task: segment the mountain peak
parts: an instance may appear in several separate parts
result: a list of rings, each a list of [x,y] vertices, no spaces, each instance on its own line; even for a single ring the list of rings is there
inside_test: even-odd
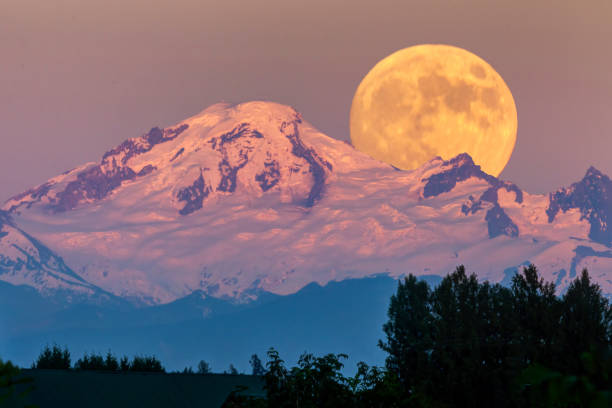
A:
[[[447,161],[442,161],[433,174],[423,179],[424,184],[423,194],[424,198],[434,197],[440,194],[451,191],[457,183],[473,177],[479,178],[488,181],[496,178],[487,174],[482,171],[479,166],[475,165],[470,155],[466,153],[463,153]],[[435,158],[429,163],[438,163],[442,158]]]
[[[449,165],[456,166],[454,167],[465,166],[474,166],[480,168],[480,166],[476,166],[471,156],[467,153],[460,153],[455,157],[448,161]]]
[[[603,178],[607,178],[609,177],[597,169],[593,166],[590,166],[587,170],[587,171],[583,179]]]
[[[400,171],[316,130],[291,107],[265,102],[251,102],[237,105],[218,104],[170,127],[156,127],[107,151],[97,163],[86,163],[8,201],[0,218],[0,280],[42,288],[52,286],[94,293],[73,275],[118,296],[150,303],[168,302],[196,291],[209,297],[240,299],[255,298],[262,291],[288,295],[313,282],[321,283],[386,273],[396,277],[408,271],[418,274],[445,274],[459,263],[466,263],[496,282],[499,271],[531,261],[547,260],[544,268],[549,274],[582,266],[585,261],[559,260],[560,252],[574,254],[575,238],[587,238],[588,223],[571,214],[554,223],[546,218],[547,197],[525,194],[515,185],[485,173],[467,153],[447,160],[437,157],[414,171]],[[607,191],[612,191],[609,178],[590,168],[583,180],[551,200],[551,211],[579,206],[597,233],[607,234]],[[2,220],[15,219],[12,225]]]
[[[555,218],[560,211],[565,212],[571,209],[578,209],[581,215],[581,219],[585,219],[589,221],[591,227],[589,234],[589,238],[596,242],[606,245],[612,245],[612,229],[608,227],[608,219],[610,214],[612,214],[612,182],[608,176],[591,166],[587,171],[583,179],[573,184],[568,188],[562,188],[555,192],[549,195],[549,205],[546,211],[549,222],[553,222]]]
[[[462,209],[463,214],[467,215],[474,214],[484,209],[485,203],[488,208],[485,217],[487,223],[489,238],[494,238],[500,235],[515,237],[519,236],[519,228],[500,206],[498,199],[498,191],[502,189],[515,194],[515,202],[522,203],[523,199],[523,193],[515,184],[501,180],[482,171],[480,166],[476,165],[470,155],[465,152],[449,160],[440,162],[441,158],[432,159],[431,164],[438,164],[431,172],[432,174],[422,179],[424,183],[423,192],[423,198],[432,198],[444,193],[449,192],[455,188],[458,183],[470,180],[482,180],[490,186],[477,198],[470,196],[468,202],[463,204]]]
[[[209,201],[224,195],[245,194],[255,198],[276,193],[282,202],[289,202],[311,208],[323,195],[330,178],[335,170],[344,171],[374,167],[391,168],[356,151],[345,143],[329,138],[304,121],[295,108],[270,102],[255,101],[234,105],[222,103],[211,106],[196,115],[168,128],[155,127],[139,137],[129,139],[106,152],[99,163],[90,163],[52,179],[7,201],[4,208],[11,212],[27,210],[32,207],[53,213],[60,213],[94,204],[113,196],[131,193],[135,202],[141,202],[153,196],[161,200],[162,207],[174,207],[177,214],[184,216],[199,210]]]

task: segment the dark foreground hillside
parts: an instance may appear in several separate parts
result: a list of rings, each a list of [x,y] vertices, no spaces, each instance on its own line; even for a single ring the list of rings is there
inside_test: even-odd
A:
[[[8,406],[22,407],[26,404],[34,404],[41,408],[75,408],[86,407],[90,408],[157,407],[204,407],[216,408],[221,406],[230,393],[240,386],[248,387],[244,394],[256,396],[264,396],[262,379],[254,376],[245,375],[203,374],[120,373],[64,370],[22,370],[22,376],[33,378],[33,390],[18,404],[8,404]]]

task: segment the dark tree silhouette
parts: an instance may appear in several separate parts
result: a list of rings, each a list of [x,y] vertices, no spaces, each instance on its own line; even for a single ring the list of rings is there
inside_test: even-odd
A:
[[[399,282],[396,294],[392,295],[388,312],[389,321],[383,325],[383,330],[387,337],[386,342],[379,341],[379,346],[388,353],[386,364],[388,369],[396,374],[405,391],[410,394],[428,374],[430,368],[430,354],[432,349],[433,319],[430,301],[430,288],[426,282],[417,280],[415,276],[409,275],[403,282]]]
[[[464,267],[460,266],[434,289],[410,276],[398,285],[397,291],[391,298],[388,314],[389,320],[383,327],[387,339],[378,345],[388,353],[386,365],[388,371],[396,375],[405,398],[411,403],[471,407],[489,406],[508,407],[525,405],[524,396],[516,386],[516,379],[528,366],[536,364],[566,373],[579,373],[583,364],[580,353],[596,348],[610,351],[610,307],[597,285],[591,284],[586,271],[572,284],[561,300],[555,294],[555,286],[540,277],[535,266],[530,265],[514,277],[510,289],[496,284],[480,283],[475,274],[467,275]],[[605,388],[602,381],[593,383]]]
[[[43,350],[38,357],[36,361],[33,365],[33,368],[42,369],[70,369],[71,365],[71,360],[70,353],[65,346],[63,350],[57,345],[53,345],[53,347],[49,347],[48,344]]]
[[[119,367],[120,371],[125,372],[130,370],[130,366],[129,359],[127,356],[123,356],[125,357],[122,357],[119,363]]]
[[[105,366],[106,370],[113,371],[115,371],[119,370],[119,364],[117,359],[109,350],[107,353],[105,360]]]
[[[251,357],[249,362],[252,368],[252,375],[258,376],[262,376],[264,375],[266,371],[262,363],[257,354],[253,354]]]
[[[129,371],[138,372],[165,372],[165,370],[161,363],[156,357],[152,356],[135,356],[129,366]]]
[[[538,274],[537,269],[533,264],[523,269],[522,273],[513,276],[511,288],[514,302],[513,316],[517,319],[516,343],[521,345],[519,358],[523,366],[536,362],[549,364],[555,360],[554,344],[557,333],[560,314],[560,301],[555,295],[555,287],[553,283],[546,283]]]
[[[610,331],[612,323],[612,310],[607,299],[602,296],[599,285],[592,283],[586,268],[577,279],[571,283],[567,291],[563,296],[561,306],[560,332],[563,349],[559,351],[564,354],[564,358],[559,359],[559,363],[564,363],[559,368],[571,372],[577,372],[583,365],[580,356],[582,352],[595,350],[600,351],[611,344]]]
[[[198,363],[197,373],[200,374],[207,374],[211,373],[211,369],[209,364],[206,361],[202,360]]]
[[[116,357],[109,351],[108,351],[105,358],[101,355],[96,354],[92,353],[91,355],[86,354],[76,362],[74,368],[78,370],[112,371],[119,371],[119,364]]]
[[[612,407],[612,307],[585,270],[570,285],[563,297],[556,297],[554,284],[544,281],[533,264],[514,276],[510,287],[478,281],[476,274],[468,274],[462,265],[433,288],[411,275],[399,283],[390,301],[387,321],[383,327],[386,339],[378,344],[388,354],[384,368],[372,367],[360,362],[355,377],[344,377],[343,368],[344,354],[329,354],[319,357],[304,352],[295,367],[288,368],[275,349],[268,350],[265,370],[259,356],[252,354],[250,362],[253,374],[263,380],[266,398],[248,396],[246,388],[236,389],[225,402],[224,407],[275,408],[352,407],[356,408],[445,407],[563,407]],[[86,354],[76,362],[75,368],[80,370],[141,371],[165,372],[161,362],[153,356],[134,357],[131,362],[126,356],[119,361],[109,351],[106,355]],[[69,369],[70,352],[55,345],[42,350],[33,368]],[[15,367],[0,361],[0,400],[5,394],[5,387],[14,385]],[[202,375],[210,372],[209,364],[201,360],[196,371]],[[230,365],[229,374],[239,374],[234,366]],[[190,366],[183,373],[194,373]]]
[[[16,406],[17,401],[25,396],[32,390],[31,386],[24,389],[23,387],[28,384],[32,384],[33,379],[28,377],[24,377],[20,375],[20,369],[9,361],[5,362],[0,358],[0,406],[4,406],[5,403],[9,402],[10,406]],[[16,389],[18,387],[22,387],[21,391],[17,394]]]

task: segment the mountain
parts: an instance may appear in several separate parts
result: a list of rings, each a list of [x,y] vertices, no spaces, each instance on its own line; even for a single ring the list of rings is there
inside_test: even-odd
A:
[[[49,298],[38,295],[35,291],[0,283],[0,355],[22,366],[29,366],[46,344],[56,343],[69,348],[74,361],[85,353],[106,353],[110,348],[117,356],[155,354],[169,370],[181,370],[187,366],[195,367],[202,358],[210,363],[215,372],[221,372],[233,364],[241,371],[250,372],[248,361],[254,352],[264,359],[267,350],[273,346],[292,365],[304,350],[320,355],[332,352],[349,354],[348,371],[353,376],[356,363],[362,361],[382,366],[385,356],[384,352],[376,347],[378,340],[384,337],[381,328],[384,322],[389,299],[397,284],[393,278],[381,277],[333,282],[323,287],[313,282],[294,294],[285,296],[263,296],[253,302],[238,304],[230,300],[204,298],[198,294],[166,304],[142,308],[127,304],[119,308],[109,308],[103,305],[72,305],[59,309]],[[19,311],[18,317],[6,310]]]
[[[251,102],[237,105],[217,104],[169,128],[155,128],[106,152],[99,163],[87,163],[8,200],[2,208],[16,230],[36,237],[73,268],[75,278],[122,298],[145,304],[163,304],[197,293],[204,297],[249,301],[267,293],[289,295],[314,282],[321,284],[382,274],[397,277],[410,273],[418,275],[445,275],[461,263],[491,282],[507,282],[522,265],[535,262],[545,278],[564,290],[580,269],[586,266],[605,293],[612,294],[612,234],[606,221],[612,215],[611,180],[592,167],[581,181],[548,195],[528,194],[515,185],[484,173],[466,153],[446,161],[437,157],[415,171],[401,171],[358,152],[349,145],[320,133],[290,107],[266,102]],[[45,291],[47,283],[35,281],[34,276],[19,272],[19,282]],[[0,237],[0,254],[12,248]]]
[[[111,302],[117,301],[113,295],[89,283],[70,269],[61,258],[38,240],[19,228],[14,222],[10,214],[4,211],[0,211],[0,280],[15,286],[28,286],[47,296],[57,296],[67,303],[84,301]]]

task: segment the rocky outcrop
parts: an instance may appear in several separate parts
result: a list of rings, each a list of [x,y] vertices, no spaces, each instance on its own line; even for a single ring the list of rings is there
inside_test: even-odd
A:
[[[450,160],[443,163],[441,167],[443,171],[435,174],[424,179],[423,196],[425,198],[435,197],[443,193],[451,191],[456,185],[459,182],[467,180],[473,177],[482,179],[492,184],[498,179],[483,172],[473,161],[469,154],[463,153]]]
[[[136,171],[127,165],[128,161],[135,156],[148,152],[157,145],[174,139],[188,128],[187,123],[174,128],[162,129],[155,127],[143,136],[127,140],[104,154],[100,163],[89,167],[78,173],[62,187],[54,179],[11,198],[9,202],[15,203],[8,208],[12,213],[22,207],[28,208],[46,198],[46,209],[56,213],[70,210],[82,203],[103,199],[120,186],[123,182],[146,176],[157,169],[154,165],[149,164]],[[69,175],[71,171],[63,173],[63,176]],[[55,189],[54,194],[48,194]]]
[[[148,175],[157,168],[150,164],[145,166],[137,172],[127,165],[128,161],[135,156],[150,151],[154,146],[174,139],[189,127],[186,123],[175,128],[163,129],[155,127],[141,137],[127,140],[120,145],[104,154],[101,163],[77,174],[76,180],[69,182],[63,191],[58,192],[48,207],[54,212],[62,212],[70,210],[83,202],[103,199],[124,182]]]
[[[270,159],[264,163],[264,170],[256,175],[255,179],[259,184],[263,192],[265,192],[277,185],[280,180],[280,174],[279,165],[278,161]]]
[[[12,212],[22,206],[25,206],[25,208],[30,208],[34,204],[40,202],[42,198],[48,194],[54,184],[53,182],[49,181],[37,187],[28,190],[13,197],[8,201],[13,200],[16,202],[19,202],[19,204],[10,206],[8,211]]]
[[[218,167],[221,177],[217,190],[224,192],[234,192],[236,188],[236,183],[238,171],[244,167],[249,161],[249,156],[255,148],[257,139],[263,139],[263,135],[258,131],[252,128],[246,123],[242,123],[231,131],[224,134],[217,138],[211,138],[210,143],[211,147],[222,154],[222,160],[219,162]]]
[[[470,156],[465,153],[443,163],[441,167],[442,171],[424,179],[423,198],[435,197],[452,190],[460,182],[473,178],[482,179],[491,186],[481,194],[479,198],[469,197],[469,201],[462,205],[462,213],[466,215],[474,214],[488,207],[485,217],[487,224],[489,238],[494,238],[501,235],[516,237],[520,234],[518,227],[504,211],[498,201],[498,191],[502,189],[515,193],[515,201],[521,204],[523,200],[523,193],[515,184],[500,180],[484,172],[475,164]]]
[[[188,215],[202,208],[204,199],[208,196],[211,191],[210,187],[206,185],[202,174],[200,171],[200,176],[189,186],[180,190],[177,194],[177,198],[179,202],[185,202],[184,207],[178,212],[182,215]]]
[[[487,211],[485,218],[488,230],[489,238],[494,238],[501,235],[505,235],[511,237],[518,237],[519,233],[518,227],[503,210],[498,203],[495,203],[492,208]]]
[[[99,163],[86,164],[59,176],[9,202],[2,209],[20,208],[8,214],[0,212],[0,253],[4,267],[0,280],[41,290],[69,289],[89,291],[86,285],[62,266],[60,254],[71,268],[90,283],[122,297],[149,304],[165,303],[199,290],[207,296],[245,301],[258,297],[259,290],[288,295],[316,280],[321,284],[383,273],[399,278],[407,271],[425,277],[442,276],[462,262],[492,282],[504,280],[529,259],[540,267],[546,279],[566,288],[578,269],[587,266],[605,293],[612,293],[609,271],[612,264],[612,249],[589,241],[589,222],[579,221],[580,215],[592,223],[591,237],[606,243],[610,179],[591,169],[585,181],[551,195],[529,195],[513,184],[484,173],[466,153],[448,161],[437,158],[413,171],[397,170],[323,134],[302,119],[293,108],[266,102],[252,102],[234,106],[217,104],[169,129],[156,128],[107,152]],[[48,243],[54,254],[20,232],[18,225]],[[572,214],[561,218],[558,214],[572,209]],[[45,210],[54,206],[61,214]]]
[[[104,154],[102,160],[103,163],[110,159],[118,159],[119,162],[124,165],[134,156],[145,153],[151,150],[155,145],[172,140],[174,139],[189,127],[186,123],[175,128],[161,129],[157,127],[152,128],[148,133],[138,138],[128,139],[118,146]]]
[[[281,127],[281,133],[286,136],[291,143],[292,147],[291,153],[297,157],[302,158],[309,164],[309,172],[314,180],[308,196],[305,201],[304,206],[311,207],[322,197],[325,188],[326,170],[331,171],[332,165],[320,157],[313,148],[307,148],[301,139],[299,134],[298,125],[302,120],[298,117],[292,122],[284,122]]]
[[[549,195],[549,205],[546,211],[549,223],[553,222],[555,218],[560,211],[565,212],[571,209],[578,209],[581,215],[581,219],[589,220],[590,226],[589,238],[594,241],[609,246],[612,244],[612,229],[609,228],[608,222],[612,217],[612,182],[609,177],[593,167],[590,167],[582,180],[573,184],[568,188],[563,188]]]

